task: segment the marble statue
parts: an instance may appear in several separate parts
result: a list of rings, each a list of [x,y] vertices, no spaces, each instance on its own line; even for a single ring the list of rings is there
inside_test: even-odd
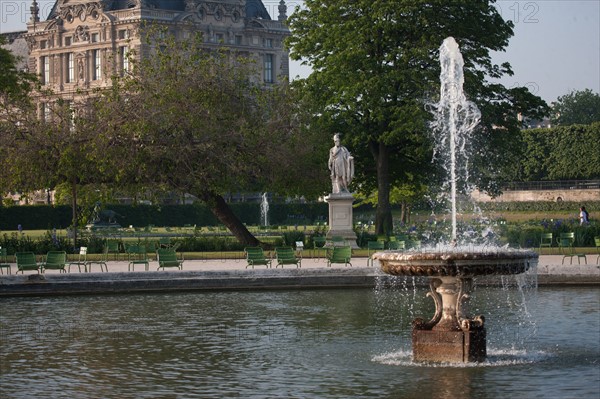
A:
[[[354,175],[354,159],[346,148],[340,144],[340,135],[336,133],[333,137],[335,145],[330,149],[328,167],[331,172],[332,186],[332,194],[348,193],[348,187]]]

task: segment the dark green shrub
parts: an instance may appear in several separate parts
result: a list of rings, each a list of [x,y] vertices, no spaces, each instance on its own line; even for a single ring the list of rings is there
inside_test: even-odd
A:
[[[284,232],[283,237],[283,242],[285,246],[290,246],[295,247],[295,243],[298,241],[304,242],[305,236],[304,232],[303,231],[299,231],[291,230],[293,231],[288,231]]]

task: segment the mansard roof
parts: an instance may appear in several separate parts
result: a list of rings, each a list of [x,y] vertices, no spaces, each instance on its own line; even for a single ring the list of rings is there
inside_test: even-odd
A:
[[[143,7],[183,12],[186,8],[186,1],[191,1],[197,4],[204,3],[226,3],[237,2],[237,0],[214,0],[210,1],[202,0],[57,0],[54,5],[47,19],[51,20],[57,17],[62,6],[75,5],[94,4],[101,5],[104,10],[109,11],[114,11],[137,7],[141,2]],[[258,18],[270,20],[271,18],[262,0],[245,0],[246,10],[246,18]]]

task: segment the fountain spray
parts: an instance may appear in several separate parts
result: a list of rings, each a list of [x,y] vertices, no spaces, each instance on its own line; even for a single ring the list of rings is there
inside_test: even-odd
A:
[[[457,43],[453,37],[447,37],[440,48],[440,63],[441,67],[440,82],[440,101],[435,107],[435,117],[432,125],[435,136],[434,159],[440,159],[448,175],[448,182],[450,186],[450,194],[452,225],[452,241],[456,243],[457,237],[456,209],[457,197],[457,184],[459,180],[468,181],[469,154],[468,145],[473,131],[479,122],[481,115],[476,105],[466,99],[463,89],[464,79],[463,70],[464,62]]]

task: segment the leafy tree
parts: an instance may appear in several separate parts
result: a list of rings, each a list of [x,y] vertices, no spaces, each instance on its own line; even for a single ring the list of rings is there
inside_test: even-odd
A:
[[[144,185],[193,194],[207,204],[216,217],[245,245],[255,245],[259,243],[231,210],[224,199],[226,193],[244,191],[269,191],[301,196],[311,187],[323,187],[323,179],[310,164],[321,151],[318,143],[302,132],[301,99],[294,99],[286,85],[266,88],[257,82],[253,63],[238,54],[206,50],[200,36],[178,42],[170,35],[148,28],[145,32],[148,44],[152,46],[151,54],[135,64],[135,68],[122,78],[115,78],[112,88],[98,103],[98,112],[106,123],[99,129],[98,146],[106,149],[104,167],[113,169],[119,186]]]
[[[532,181],[551,180],[600,179],[600,121],[589,125],[581,125],[561,126],[549,129],[531,129],[522,131],[522,140],[524,144],[524,154],[520,166],[519,173],[512,180]]]
[[[515,161],[508,154],[514,152],[519,125],[517,112],[538,117],[546,111],[545,103],[523,88],[508,89],[487,79],[513,74],[509,64],[496,65],[491,62],[490,51],[503,51],[513,33],[513,22],[503,21],[492,1],[460,2],[439,0],[435,1],[305,0],[305,9],[296,9],[288,21],[292,34],[288,41],[293,59],[305,59],[314,71],[307,79],[294,83],[312,100],[319,111],[311,126],[324,131],[345,133],[345,142],[355,155],[358,190],[378,193],[376,220],[378,235],[392,232],[390,188],[408,183],[413,179],[431,183],[439,180],[439,171],[431,162],[431,141],[427,132],[431,116],[425,105],[435,101],[439,85],[438,48],[446,37],[453,36],[460,45],[465,62],[465,88],[468,98],[478,104],[483,116],[474,145],[489,151],[475,159],[477,173],[472,173],[481,187],[489,188],[498,169]]]
[[[553,105],[553,115],[551,120],[552,126],[566,126],[574,124],[589,124],[600,121],[600,94],[596,93],[589,89],[579,91],[572,91],[571,93],[558,97],[557,101]]]
[[[97,168],[98,155],[102,153],[95,145],[98,122],[88,110],[89,104],[76,104],[56,98],[49,93],[38,93],[36,100],[43,109],[41,118],[36,107],[31,107],[24,112],[20,122],[12,129],[7,131],[0,146],[3,156],[0,160],[0,186],[4,191],[15,190],[22,192],[30,192],[43,188],[53,189],[60,185],[67,184],[71,190],[72,208],[72,224],[75,234],[74,240],[77,240],[76,230],[79,220],[77,201],[77,186],[106,181],[106,177]]]
[[[9,153],[7,152],[10,148],[8,143],[19,128],[25,121],[33,109],[33,103],[30,101],[29,94],[36,84],[36,79],[34,75],[24,72],[18,70],[16,65],[18,60],[9,50],[1,47],[4,43],[4,38],[0,36],[0,138],[0,162],[8,162]],[[5,186],[1,185],[3,172],[0,170],[0,188],[6,189],[4,192],[8,191]]]

